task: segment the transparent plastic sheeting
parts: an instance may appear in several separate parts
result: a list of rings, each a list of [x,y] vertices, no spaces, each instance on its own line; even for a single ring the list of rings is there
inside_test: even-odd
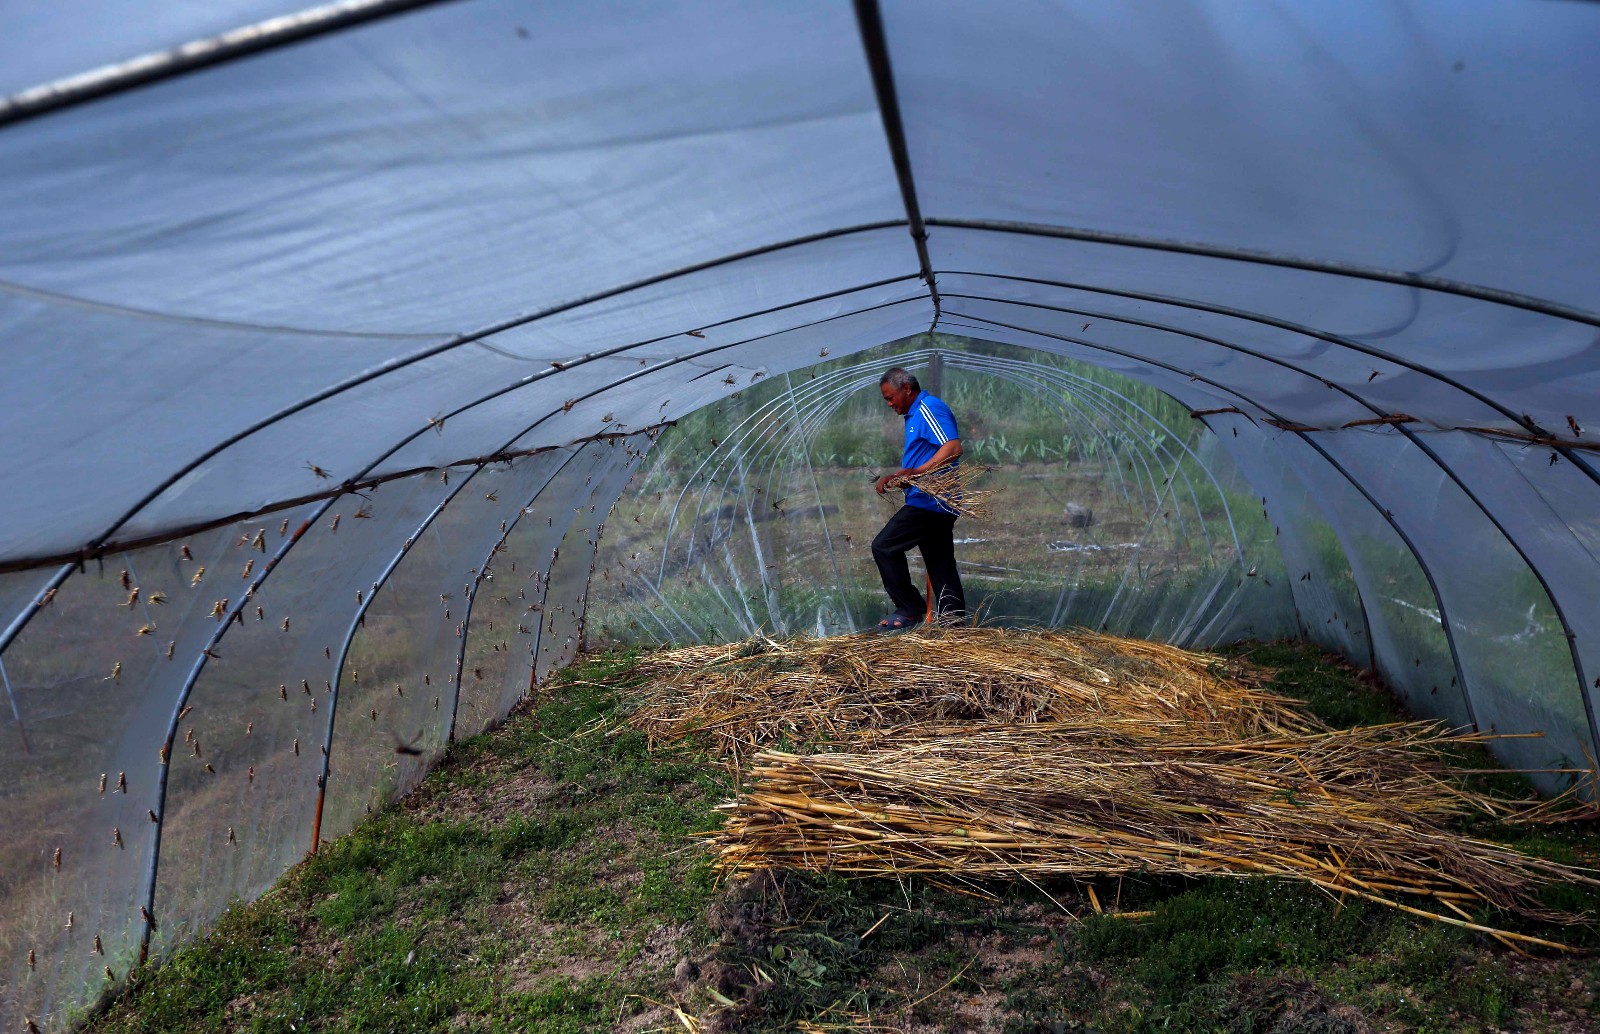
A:
[[[1584,696],[1561,623],[1543,586],[1507,541],[1437,464],[1393,430],[1372,430],[1339,436],[1323,446],[1369,490],[1403,527],[1419,529],[1412,541],[1420,561],[1428,566],[1445,605],[1475,724],[1486,731],[1543,734],[1539,739],[1499,741],[1499,753],[1527,768],[1582,768],[1592,743]]]
[[[317,519],[254,594],[240,624],[221,639],[184,702],[191,709],[180,728],[169,769],[154,912],[162,946],[186,939],[236,897],[254,897],[311,847],[330,718],[338,701],[333,692],[334,663],[359,592],[364,597],[403,541],[450,491],[434,476],[389,483],[363,497],[341,496]]]
[[[148,935],[152,950],[162,954],[208,924],[230,901],[257,896],[320,838],[345,833],[366,811],[408,790],[456,732],[470,735],[502,717],[530,688],[536,643],[519,641],[521,680],[516,693],[498,682],[486,698],[462,672],[468,609],[489,559],[554,590],[565,614],[581,619],[584,584],[601,521],[651,438],[639,434],[478,467],[447,468],[92,563],[67,579],[4,652],[8,691],[16,706],[16,748],[4,753],[6,807],[15,831],[1,889],[8,904],[0,921],[0,1009],[6,1022],[60,1025],[127,974]],[[12,605],[31,606],[42,575],[28,571],[0,580]],[[569,626],[560,624],[561,642],[540,652],[543,674],[572,656]],[[550,574],[555,541],[574,558]]]
[[[575,559],[571,537],[592,537],[615,501],[618,488],[632,470],[640,453],[629,443],[590,446],[552,472],[538,498],[491,555],[487,549],[476,564],[481,574],[471,592],[471,617],[461,677],[460,704],[455,722],[458,737],[480,732],[522,698],[535,683],[535,662],[553,647],[558,619],[567,614],[582,615],[582,585],[572,594],[562,574]],[[569,659],[577,647],[562,635],[562,648]],[[590,561],[587,557],[579,561],[586,577]]]
[[[165,338],[178,335],[220,361],[197,368],[190,353],[172,356],[157,348],[146,365],[171,363],[170,376],[192,386],[182,406],[151,413],[144,397],[127,395],[113,368],[123,352],[92,348],[106,366],[84,358],[93,341],[133,342],[115,320],[98,313],[89,325],[68,308],[56,332],[83,346],[40,357],[42,379],[82,377],[86,360],[97,374],[86,389],[98,416],[86,427],[81,413],[68,413],[23,380],[0,381],[0,428],[15,430],[24,477],[0,502],[0,517],[19,532],[0,543],[0,558],[73,548],[110,528],[145,494],[170,478],[178,479],[117,529],[117,538],[147,534],[314,493],[348,479],[413,470],[491,454],[519,430],[539,426],[522,447],[560,444],[602,431],[633,430],[686,413],[731,389],[786,368],[828,346],[842,353],[926,329],[932,315],[925,291],[896,281],[687,334],[693,323],[656,323],[662,305],[615,306],[608,319],[570,320],[591,336],[586,346],[573,343],[579,329],[555,326],[564,335],[547,344],[526,328],[449,349],[273,423],[192,467],[212,443],[192,443],[192,426],[204,422],[223,440],[320,387],[377,364],[387,346],[369,341],[136,323],[132,331]],[[819,276],[791,276],[753,294],[779,305],[860,285],[846,259],[874,254],[884,262],[903,245],[884,234],[873,248],[827,241],[813,246]],[[80,499],[71,486],[80,477],[101,486],[93,501]],[[28,338],[50,323],[42,319],[17,333]],[[71,469],[52,469],[49,459],[66,455]],[[902,261],[896,272],[907,278],[915,269]],[[724,297],[720,310],[732,316],[731,300]],[[7,310],[0,289],[0,326]]]
[[[5,653],[5,668],[19,716],[16,733],[29,743],[1,752],[10,859],[0,870],[6,906],[0,910],[0,959],[7,1022],[20,1027],[22,1016],[50,1016],[123,979],[137,958],[144,923],[138,910],[152,855],[160,755],[180,683],[218,623],[212,613],[222,596],[242,594],[240,538],[256,528],[222,527],[187,541],[107,558],[66,581]]]
[[[1450,635],[1441,627],[1438,595],[1392,512],[1364,493],[1349,470],[1335,465],[1314,434],[1279,433],[1261,421],[1273,418],[1246,397],[1139,359],[1108,353],[1091,345],[1077,345],[1023,330],[1004,329],[992,336],[1092,359],[1158,387],[1198,410],[1241,409],[1240,414],[1214,413],[1206,418],[1229,417],[1229,433],[1217,439],[1235,456],[1253,448],[1278,448],[1289,458],[1339,536],[1358,584],[1379,669],[1419,715],[1440,717],[1460,727],[1473,725],[1471,710],[1454,661]],[[1268,480],[1268,469],[1256,466],[1251,487],[1269,499],[1279,488]]]
[[[1032,538],[958,525],[971,604],[993,619],[1086,624],[1189,643],[1296,632],[1373,665],[1418,714],[1544,738],[1502,741],[1500,755],[1519,766],[1589,763],[1600,674],[1600,465],[1591,447],[1600,421],[1600,193],[1600,4],[1410,0],[1392,4],[975,5],[941,1],[541,5],[429,3],[150,83],[108,75],[101,98],[0,125],[0,333],[9,363],[0,391],[9,490],[0,496],[0,716],[17,740],[3,762],[11,863],[0,867],[0,1025],[56,1027],[124,976],[146,940],[162,951],[416,777],[449,736],[492,722],[587,638],[682,640],[860,627],[884,607],[867,544],[885,516],[864,468],[892,464],[894,420],[868,415],[879,364],[841,359],[919,333],[893,353],[923,364],[942,352],[941,391],[978,400],[962,426]],[[72,0],[15,13],[0,40],[0,94],[11,94],[296,11],[268,0],[118,5]],[[605,508],[652,442],[639,432],[676,420],[672,444],[650,458],[601,538]],[[951,345],[941,334],[965,334],[1050,355]]]
[[[920,206],[932,217],[979,217],[1101,229],[1418,271],[1595,307],[1594,253],[1584,242],[1600,231],[1600,204],[1586,171],[1600,161],[1600,112],[1593,55],[1600,17],[1588,4],[1420,0],[1391,4],[1263,4],[1216,0],[1160,5],[1032,5],[995,13],[953,2],[890,1],[883,6]],[[1062,98],[1093,98],[1093,104],[1061,103]]]
[[[1460,484],[1447,475],[1444,459],[1428,443],[1462,435],[1428,435],[1424,441],[1380,428],[1351,428],[1338,435],[1271,432],[1267,441],[1296,463],[1302,480],[1320,485],[1314,493],[1341,537],[1360,589],[1376,665],[1417,714],[1510,734],[1535,733],[1536,738],[1496,740],[1491,749],[1513,767],[1532,769],[1588,768],[1593,740],[1588,698],[1550,595],[1514,545],[1491,521],[1489,503],[1468,488],[1482,473],[1463,470]],[[1153,360],[1140,377],[1199,407],[1244,403],[1266,418],[1276,413],[1241,395],[1223,396],[1182,385],[1169,360],[1119,358],[1131,368]],[[1068,354],[1091,353],[1100,347],[1022,328],[1002,332],[1013,340],[1043,341]],[[1235,423],[1224,443],[1237,454],[1260,435]],[[1263,465],[1245,460],[1255,488],[1270,499],[1270,481]],[[1534,780],[1549,791],[1572,784],[1571,775],[1537,775]]]
[[[1212,438],[1180,406],[1132,381],[1060,361],[1019,359],[1013,349],[905,351],[831,367],[806,378],[774,380],[692,424],[671,429],[622,501],[591,580],[590,637],[625,642],[713,641],[761,633],[839,633],[872,624],[888,607],[869,545],[898,502],[897,490],[880,502],[871,489],[875,474],[898,466],[899,421],[876,398],[880,371],[893,362],[935,379],[962,426],[964,463],[992,465],[981,486],[994,490],[992,520],[957,520],[957,555],[969,608],[980,621],[1092,627],[1195,645],[1293,633],[1291,590],[1261,511]],[[1150,410],[1152,396],[1165,401],[1163,414]]]
[[[1153,322],[1281,357],[1389,412],[1402,412],[1438,426],[1517,428],[1524,413],[1544,427],[1567,429],[1566,416],[1590,413],[1596,389],[1594,351],[1600,339],[1594,325],[1488,301],[1351,276],[1337,276],[1251,261],[1003,232],[947,228],[929,237],[929,247],[942,290],[977,296],[977,302],[959,298],[946,309],[965,313],[985,298],[1015,302],[1001,321],[1049,330],[1039,319],[1052,317],[1048,306],[1096,308],[1110,315],[1137,314]],[[1289,383],[1281,366],[1243,362],[1218,379],[1253,398],[1272,399]],[[1337,427],[1348,397],[1332,389],[1298,398],[1298,408],[1285,411],[1300,423]],[[1078,335],[1100,344],[1115,322],[1092,321],[1088,331]],[[1203,363],[1223,360],[1216,347]],[[1077,330],[1085,320],[1057,320]]]
[[[617,284],[834,228],[905,218],[850,5],[615,3],[531,7],[516,0],[479,0],[470,4],[443,3],[225,64],[11,128],[0,152],[0,173],[14,209],[0,233],[0,278],[119,305],[248,323],[358,331],[457,333],[594,292],[596,271]],[[56,29],[79,28],[66,8]],[[0,68],[10,61],[10,37],[0,47]]]
[[[1263,517],[1270,521],[1292,594],[1299,633],[1304,638],[1369,668],[1373,663],[1369,632],[1354,576],[1339,537],[1323,517],[1316,498],[1296,474],[1281,450],[1261,447],[1260,432],[1249,419],[1236,414],[1218,414],[1207,418],[1207,424],[1225,440],[1243,438],[1239,447],[1228,449],[1249,485],[1263,493],[1259,499]]]

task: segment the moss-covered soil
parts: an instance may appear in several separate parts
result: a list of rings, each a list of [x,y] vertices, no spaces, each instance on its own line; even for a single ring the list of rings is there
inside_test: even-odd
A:
[[[726,775],[693,751],[651,754],[616,718],[631,658],[610,655],[567,669],[542,699],[494,732],[457,746],[418,790],[288,873],[265,898],[229,909],[211,935],[147,971],[89,1027],[95,1031],[605,1031],[609,1030],[1208,1031],[1266,1034],[1600,1030],[1600,962],[1589,955],[1522,957],[1481,936],[1290,884],[1254,881],[1106,880],[1092,889],[1107,914],[1095,914],[1087,885],[999,888],[990,902],[912,883],[782,873],[720,885],[695,834],[718,824],[714,806],[733,792]],[[1249,648],[1254,660],[1278,668],[1278,686],[1338,725],[1390,720],[1399,712],[1382,688],[1310,648],[1278,644]],[[1472,832],[1587,865],[1600,858],[1600,836],[1589,822],[1526,835],[1479,822]],[[1600,916],[1600,895],[1563,889],[1550,893],[1551,905]],[[1573,926],[1539,932],[1593,950],[1600,932]]]

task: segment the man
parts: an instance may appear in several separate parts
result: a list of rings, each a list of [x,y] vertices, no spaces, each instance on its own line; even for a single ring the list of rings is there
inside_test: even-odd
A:
[[[914,546],[920,549],[935,598],[935,613],[946,621],[959,620],[965,609],[964,595],[954,556],[953,529],[957,514],[918,488],[905,487],[905,503],[890,519],[874,540],[871,548],[887,592],[894,604],[894,612],[879,622],[879,630],[907,629],[921,622],[928,603],[911,579],[905,553]],[[927,472],[958,461],[962,447],[955,418],[945,402],[921,390],[917,377],[898,366],[887,371],[880,380],[880,391],[887,405],[906,420],[902,469],[877,479],[875,489],[881,496],[893,480]]]

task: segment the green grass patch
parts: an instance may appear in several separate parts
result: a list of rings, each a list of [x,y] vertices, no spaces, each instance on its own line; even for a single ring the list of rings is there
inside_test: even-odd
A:
[[[705,913],[715,891],[705,852],[684,847],[688,835],[715,826],[714,804],[730,792],[722,773],[689,752],[649,754],[635,732],[609,736],[619,687],[601,682],[632,666],[625,656],[594,661],[558,678],[541,705],[490,733],[458,746],[403,805],[385,810],[295,868],[265,898],[228,909],[210,935],[144,973],[91,1029],[98,1031],[269,1031],[604,1030],[650,1007],[643,997],[664,997],[678,954],[706,941]],[[530,787],[530,799],[482,801],[509,784]],[[662,926],[682,927],[663,949]]]

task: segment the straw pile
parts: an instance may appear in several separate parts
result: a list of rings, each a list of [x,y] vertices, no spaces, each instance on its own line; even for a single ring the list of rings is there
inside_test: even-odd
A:
[[[970,727],[863,752],[801,756],[769,750],[754,757],[749,791],[725,808],[727,824],[713,836],[723,870],[740,873],[781,866],[867,876],[923,875],[940,884],[972,884],[995,879],[1038,881],[1141,873],[1291,878],[1524,943],[1560,947],[1552,942],[1472,924],[1468,910],[1484,903],[1547,921],[1565,918],[1538,910],[1532,888],[1557,880],[1596,882],[1583,872],[1450,832],[1446,820],[1472,809],[1509,813],[1516,807],[1466,792],[1431,758],[1434,749],[1477,739],[1446,735],[1434,725],[1409,723],[1378,728],[1216,741],[1170,726],[1158,739],[1078,724]],[[1420,896],[1451,915],[1405,905],[1396,895]]]
[[[1329,730],[1294,701],[1263,691],[1261,674],[1237,663],[1158,644],[1087,632],[924,629],[903,635],[753,641],[666,652],[645,662],[646,690],[632,721],[657,742],[702,733],[724,759],[741,769],[747,786],[712,839],[725,873],[789,867],[866,876],[919,875],[947,886],[980,887],[987,881],[1084,879],[1138,873],[1290,878],[1491,934],[1508,944],[1561,945],[1469,922],[1471,909],[1486,904],[1532,918],[1559,919],[1537,908],[1535,890],[1550,881],[1597,882],[1587,873],[1452,832],[1449,822],[1472,811],[1511,821],[1548,821],[1563,803],[1507,801],[1472,792],[1442,760],[1442,750],[1494,738],[1448,733],[1436,724],[1412,722],[1348,730]],[[832,752],[803,755],[777,748],[792,742]]]
[[[890,740],[908,730],[961,723],[1092,721],[1139,735],[1157,735],[1174,724],[1223,736],[1320,730],[1322,726],[1296,702],[1260,689],[1261,676],[1242,664],[1161,644],[1085,631],[934,627],[892,636],[860,635],[829,638],[759,639],[724,645],[691,647],[652,655],[637,670],[648,686],[631,720],[656,743],[704,733],[716,752],[735,763],[768,744]]]
[[[992,516],[990,502],[996,490],[982,490],[972,487],[979,477],[992,468],[983,465],[968,464],[964,465],[947,465],[931,471],[898,479],[890,483],[890,487],[914,486],[949,508],[959,516],[971,519],[986,519]]]

